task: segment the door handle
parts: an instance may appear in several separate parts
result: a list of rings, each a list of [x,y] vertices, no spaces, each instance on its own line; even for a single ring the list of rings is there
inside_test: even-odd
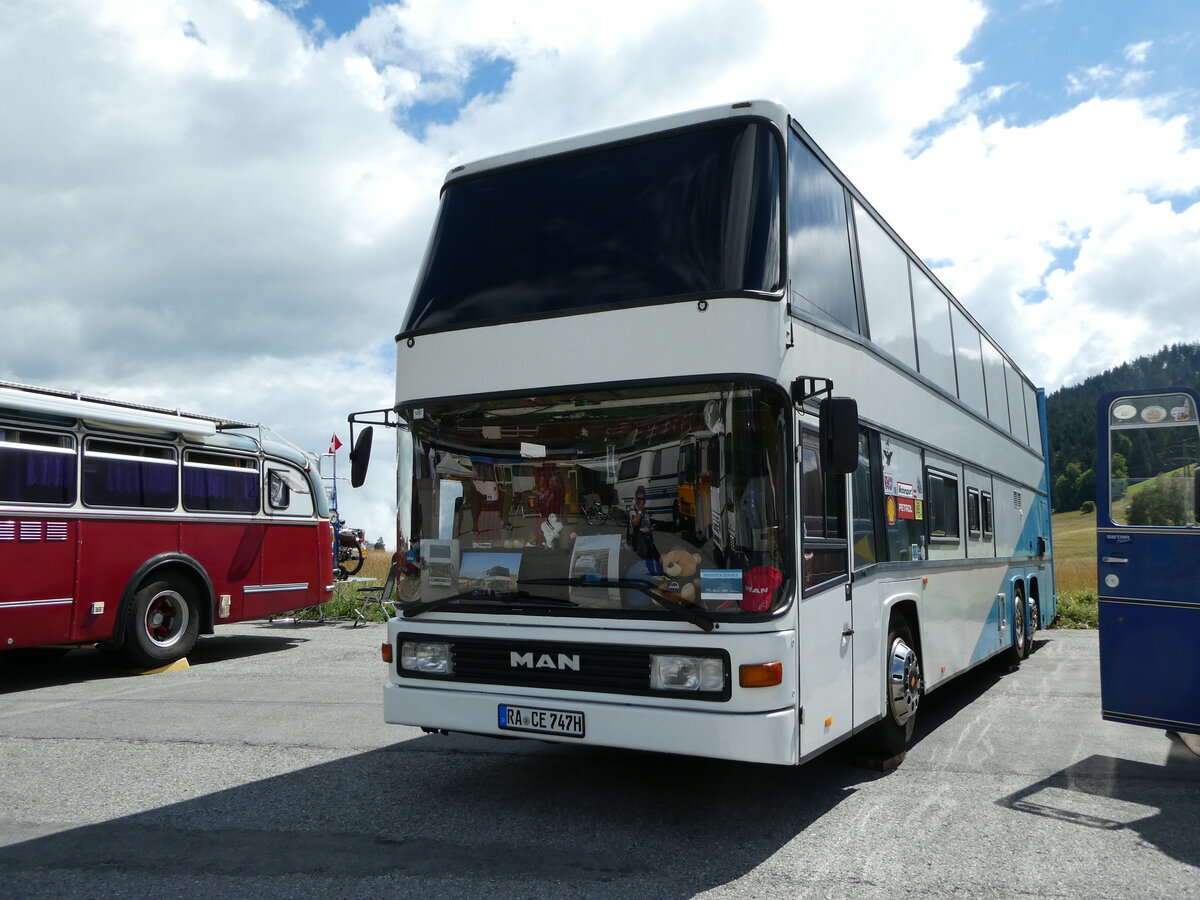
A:
[[[842,632],[842,636],[845,637],[851,636],[854,634],[854,630],[852,629],[847,629]]]
[[[1121,564],[1128,564],[1129,560],[1127,558],[1119,557],[1102,557],[1102,562],[1108,563]]]

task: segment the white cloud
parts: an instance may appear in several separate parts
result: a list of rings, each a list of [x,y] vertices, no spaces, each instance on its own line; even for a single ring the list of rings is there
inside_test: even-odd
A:
[[[940,276],[1035,381],[1054,388],[1173,342],[1192,340],[1200,333],[1200,303],[1200,271],[1196,229],[1200,205],[1187,206],[1200,196],[1200,150],[1189,137],[1184,117],[1160,118],[1155,102],[1093,99],[1045,121],[1023,127],[966,119],[940,136],[917,158],[879,167],[880,192],[893,210],[892,223],[920,254],[952,262],[937,269]],[[1054,266],[1055,257],[1078,255],[1070,272]],[[922,198],[954,196],[954,202],[925,203]],[[1031,306],[1021,295],[1046,296]],[[1183,210],[1177,213],[1168,200],[1175,199]]]
[[[455,162],[682,109],[757,97],[781,100],[918,251],[951,262],[943,276],[1035,379],[1052,385],[1200,331],[1182,298],[1196,294],[1197,207],[1178,213],[1164,200],[1197,196],[1199,165],[1183,119],[1170,119],[1149,100],[1085,101],[1062,116],[1022,128],[982,118],[1005,87],[971,84],[979,70],[960,56],[986,12],[978,0],[830,3],[617,0],[602,7],[529,0],[380,4],[348,35],[307,34],[294,18],[261,0],[30,0],[10,5],[0,41],[0,323],[0,376],[265,422],[299,444],[321,451],[351,410],[390,405],[393,342],[425,244],[443,174]],[[367,491],[342,494],[344,516],[373,535],[393,533],[388,440],[382,439]],[[409,126],[422,104],[462,100],[476,68],[498,58],[512,65],[502,92],[476,98],[450,124]],[[913,137],[932,122],[944,127],[913,151]],[[1053,272],[1052,259],[1077,253],[1073,270]],[[1137,67],[1152,47],[1130,46],[1125,57]],[[1035,308],[1019,300],[1030,289],[1047,295]]]
[[[1140,41],[1126,46],[1124,52],[1126,59],[1135,64],[1142,64],[1146,62],[1153,45],[1154,41]]]

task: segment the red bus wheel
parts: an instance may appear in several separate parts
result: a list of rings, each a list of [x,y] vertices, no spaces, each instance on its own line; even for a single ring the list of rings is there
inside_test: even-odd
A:
[[[142,587],[135,595],[128,615],[122,652],[128,661],[140,667],[155,667],[183,658],[193,647],[198,635],[199,615],[190,591],[182,585],[168,581],[158,581]]]

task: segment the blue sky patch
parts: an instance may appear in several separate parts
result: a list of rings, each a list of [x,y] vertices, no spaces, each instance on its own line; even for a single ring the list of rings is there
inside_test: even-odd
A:
[[[397,125],[421,138],[429,124],[450,124],[456,120],[463,107],[479,96],[499,94],[503,91],[515,69],[514,62],[502,57],[481,59],[474,65],[460,93],[452,97],[430,103],[415,103],[397,116]]]
[[[1097,2],[1090,0],[1035,0],[1031,2],[990,3],[988,16],[960,58],[982,64],[975,77],[974,90],[1000,85],[1010,88],[987,109],[1015,125],[1028,125],[1069,110],[1090,96],[1108,97],[1170,92],[1182,84],[1196,85],[1200,80],[1200,20],[1194,0],[1157,0],[1153,2]],[[1196,106],[1196,91],[1174,97],[1182,109]],[[1196,23],[1196,30],[1179,32],[1179,23],[1190,19]]]

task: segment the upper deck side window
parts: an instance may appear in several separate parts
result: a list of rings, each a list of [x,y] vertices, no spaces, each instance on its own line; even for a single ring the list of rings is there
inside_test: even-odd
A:
[[[0,427],[0,502],[16,502],[66,504],[74,503],[76,492],[76,455],[74,438],[69,435],[27,430],[22,428]]]
[[[788,199],[788,265],[791,290],[789,299],[794,307],[822,318],[830,319],[855,332],[861,331],[855,292],[845,188],[793,132],[789,138],[788,154],[789,172]]]
[[[648,303],[681,296],[779,291],[782,277],[781,252],[782,159],[778,135],[762,121],[731,121],[491,172],[447,185],[405,326],[405,332],[472,326],[502,321]]]
[[[869,332],[873,341],[912,369],[917,369],[917,362],[912,299],[910,293],[908,257],[905,252],[861,205],[854,201],[853,205]]]

